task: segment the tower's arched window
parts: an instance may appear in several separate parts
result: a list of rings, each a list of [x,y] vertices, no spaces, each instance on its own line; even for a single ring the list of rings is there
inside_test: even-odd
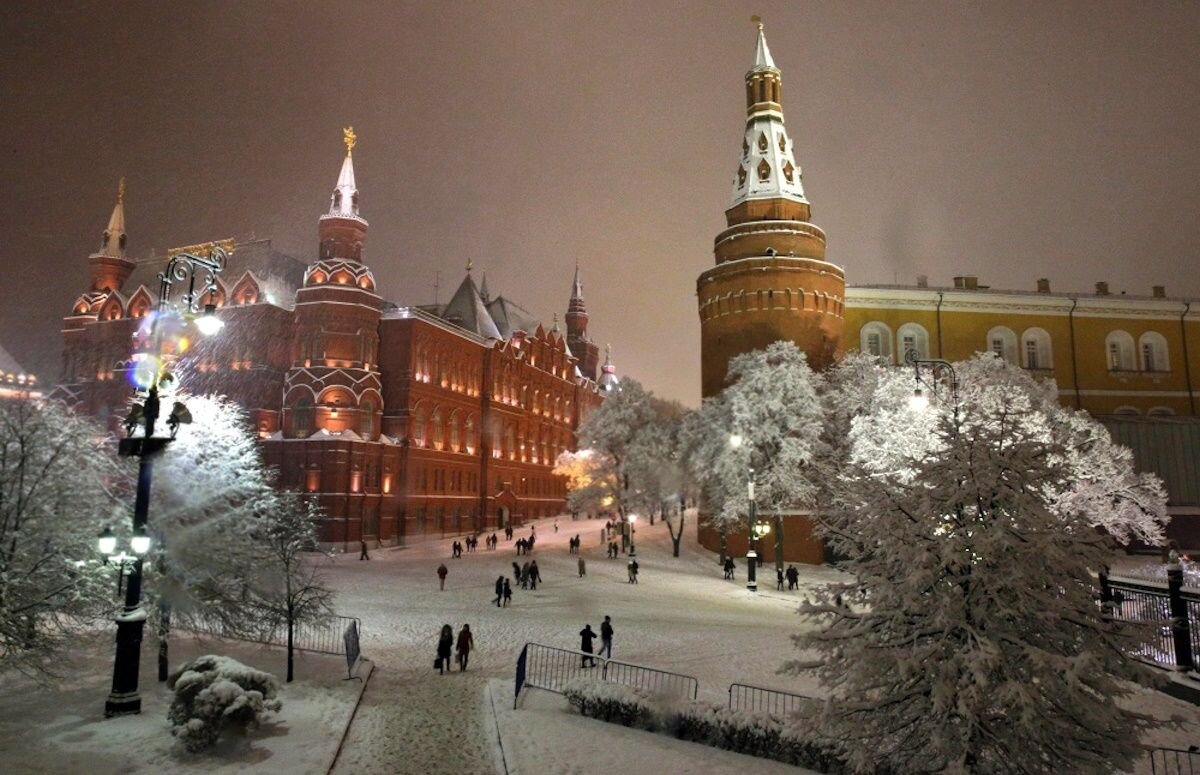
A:
[[[468,454],[474,454],[476,450],[476,441],[475,443],[476,433],[474,417],[468,416],[465,421],[464,428],[464,443],[465,449]]]
[[[461,450],[461,441],[459,425],[459,415],[456,413],[450,416],[450,446],[452,451],[457,452]]]
[[[1122,330],[1117,330],[1109,333],[1106,338],[1105,346],[1108,367],[1110,371],[1134,371],[1136,367],[1134,357],[1134,342],[1132,337],[1129,333]]]
[[[902,359],[907,358],[910,352],[914,353],[916,358],[925,359],[929,357],[928,334],[922,325],[914,323],[904,323],[897,332],[897,339],[899,343],[899,353]]]
[[[1142,370],[1146,372],[1166,372],[1170,370],[1167,343],[1164,337],[1156,332],[1146,332],[1140,337],[1139,342]]]
[[[1031,370],[1047,370],[1053,368],[1053,361],[1051,337],[1043,328],[1034,327],[1026,330],[1022,335],[1022,345],[1021,350],[1024,368]]]
[[[414,414],[413,426],[411,435],[413,439],[415,446],[422,447],[426,446],[427,434],[426,426],[427,418],[426,412],[423,406],[418,406]]]
[[[873,321],[863,326],[860,333],[860,348],[863,353],[884,359],[891,363],[892,359],[892,332],[886,324],[878,321]]]
[[[510,426],[505,429],[504,446],[504,450],[505,456],[510,460],[516,459],[516,451],[515,436],[513,428]]]
[[[1008,327],[995,327],[988,331],[986,342],[988,351],[1000,358],[1013,365],[1018,365],[1017,341],[1016,334]]]
[[[312,434],[315,414],[315,410],[312,400],[308,398],[301,398],[294,407],[293,412],[293,424],[295,437],[300,438],[305,438]]]
[[[432,444],[435,449],[442,449],[444,445],[444,432],[443,417],[439,411],[435,411],[432,417],[432,428],[431,432],[432,440]]]
[[[373,439],[375,404],[369,400],[365,400],[360,404],[359,431],[359,435],[368,440]]]

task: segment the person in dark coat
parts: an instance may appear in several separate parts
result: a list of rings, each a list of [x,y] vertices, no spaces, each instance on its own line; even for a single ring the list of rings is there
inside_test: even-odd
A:
[[[788,590],[793,590],[797,588],[798,584],[798,571],[794,565],[789,565],[789,566],[786,572],[786,576],[788,584]]]
[[[733,558],[730,557],[726,559],[724,567],[724,579],[734,579],[735,565]]]
[[[474,647],[473,637],[468,624],[464,624],[457,637],[456,646],[456,658],[461,672],[466,670],[470,652]]]
[[[454,641],[454,635],[451,625],[445,624],[441,631],[437,648],[437,665],[440,674],[444,674],[446,670],[450,668],[450,659]]]
[[[778,567],[776,568],[777,574],[777,590],[783,590],[784,586],[784,572],[782,568]]]
[[[594,667],[596,663],[594,656],[585,656],[593,654],[593,645],[596,634],[591,628],[589,622],[580,633],[581,641],[581,651],[585,653],[581,661],[581,667]]]
[[[530,583],[530,589],[536,589],[538,583],[542,581],[536,559],[530,563],[529,571]]]
[[[610,616],[606,615],[601,626],[601,635],[602,645],[599,654],[602,656],[607,656],[608,660],[612,658],[612,642],[614,631],[611,622]]]
[[[581,578],[586,575],[586,566],[584,558],[580,555],[578,558],[578,576]]]
[[[520,583],[521,569],[519,564],[515,560],[512,564],[513,570],[513,583]]]
[[[360,539],[361,550],[360,553],[360,561],[365,560],[371,560],[370,556],[368,552],[368,548],[365,539]]]
[[[496,594],[495,603],[497,607],[500,607],[505,583],[505,576],[499,576],[495,584],[495,590]]]
[[[444,585],[448,570],[444,564],[440,564],[437,570],[437,574],[439,578],[440,585],[440,589],[444,591]]]
[[[505,578],[503,585],[503,603],[504,607],[508,606],[512,598],[512,588],[507,578]]]
[[[638,584],[638,572],[639,566],[636,559],[631,559],[628,564],[629,583],[634,584]]]

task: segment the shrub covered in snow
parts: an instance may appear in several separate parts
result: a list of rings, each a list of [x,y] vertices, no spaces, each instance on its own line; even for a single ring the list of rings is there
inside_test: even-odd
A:
[[[568,700],[582,715],[649,731],[660,731],[678,738],[744,754],[770,759],[834,774],[849,772],[848,767],[831,747],[807,740],[791,720],[767,714],[742,711],[700,701],[660,697],[634,687],[581,677],[570,682],[562,690]]]
[[[230,658],[216,655],[204,655],[186,664],[170,677],[168,685],[176,693],[167,717],[172,724],[172,733],[188,752],[199,752],[214,745],[227,725],[251,730],[259,725],[268,711],[279,711],[281,703],[276,697],[279,686],[278,680],[271,674],[249,667]]]

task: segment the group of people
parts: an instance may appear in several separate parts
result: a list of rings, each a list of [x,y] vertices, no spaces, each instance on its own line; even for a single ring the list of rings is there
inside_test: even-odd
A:
[[[541,582],[542,578],[536,560],[525,562],[523,566],[513,561],[513,571],[514,581],[520,584],[522,589],[536,589],[537,583]]]
[[[579,554],[581,546],[581,539],[578,533],[568,541],[569,553],[574,554]]]
[[[798,587],[798,569],[793,565],[789,565],[785,572],[781,567],[776,567],[777,575],[777,590],[783,590],[785,577],[787,582],[787,590],[796,590]]]
[[[516,543],[517,555],[528,554],[534,547],[536,535],[532,533],[527,539],[518,539]]]
[[[596,635],[588,622],[580,633],[581,641],[581,651],[585,654],[581,661],[581,667],[595,667],[595,658],[587,655],[593,654]],[[600,636],[602,644],[598,655],[612,659],[612,644],[614,631],[611,622],[611,617],[606,615],[601,626]]]
[[[620,549],[619,544],[615,542],[609,542],[607,549],[607,554],[610,559],[614,559],[618,557]]]
[[[512,598],[512,588],[508,580],[505,576],[501,576],[496,580],[495,587],[496,597],[494,601],[497,607],[501,607],[502,603],[504,607],[508,606]]]
[[[473,637],[468,624],[464,624],[456,639],[451,625],[445,624],[441,630],[437,648],[437,655],[434,666],[442,674],[451,670],[451,652],[455,652],[455,659],[461,672],[466,670],[470,653],[474,646]]]

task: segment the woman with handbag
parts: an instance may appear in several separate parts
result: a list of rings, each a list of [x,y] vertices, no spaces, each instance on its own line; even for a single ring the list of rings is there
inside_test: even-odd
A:
[[[437,657],[435,661],[435,668],[438,669],[440,674],[444,674],[446,670],[450,668],[450,663],[451,653],[454,642],[454,635],[451,625],[445,624],[442,628],[437,648]]]

